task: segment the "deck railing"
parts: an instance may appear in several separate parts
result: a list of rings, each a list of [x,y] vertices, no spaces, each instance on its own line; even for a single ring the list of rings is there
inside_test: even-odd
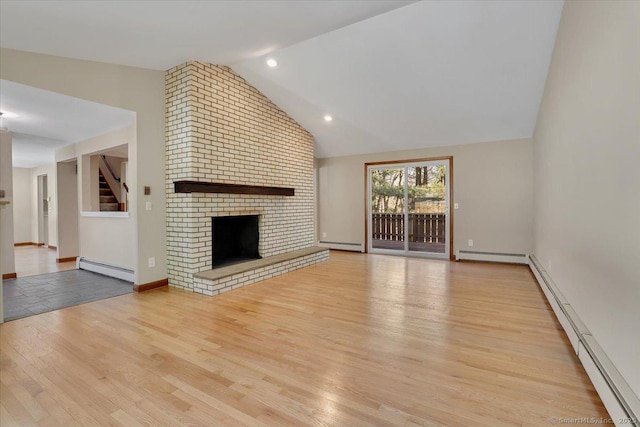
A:
[[[408,242],[431,243],[445,243],[445,213],[409,213],[408,218]],[[405,233],[405,214],[383,213],[374,213],[372,216],[372,236],[373,240],[403,241]]]

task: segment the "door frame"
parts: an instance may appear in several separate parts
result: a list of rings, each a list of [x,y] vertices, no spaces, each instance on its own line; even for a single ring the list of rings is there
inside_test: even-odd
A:
[[[449,233],[449,260],[454,261],[455,257],[453,241],[454,241],[454,209],[452,208],[454,197],[454,179],[453,156],[442,156],[436,157],[411,159],[393,160],[373,162],[364,162],[364,222],[365,226],[364,247],[364,252],[368,254],[369,232],[369,177],[368,170],[370,166],[397,165],[397,164],[416,163],[434,161],[448,161],[449,165],[448,171],[449,179],[448,187],[449,191],[449,220],[447,225]]]

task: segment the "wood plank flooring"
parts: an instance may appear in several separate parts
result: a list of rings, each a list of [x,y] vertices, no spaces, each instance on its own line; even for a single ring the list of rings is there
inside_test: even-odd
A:
[[[365,426],[548,426],[550,418],[607,417],[607,414],[527,267],[439,261],[332,251],[330,261],[210,298],[174,289],[162,289],[140,294],[131,294],[22,319],[0,326],[0,425],[7,426],[175,425],[204,426]]]
[[[56,262],[57,251],[42,246],[30,245],[28,246],[18,246],[14,248],[15,254],[15,263],[17,276],[22,277],[69,270],[76,268],[76,262],[74,261],[59,263]]]

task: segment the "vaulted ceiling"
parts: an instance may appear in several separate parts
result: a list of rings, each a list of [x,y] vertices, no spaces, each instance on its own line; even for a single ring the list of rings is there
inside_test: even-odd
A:
[[[325,157],[413,148],[532,137],[563,4],[558,1],[489,1],[461,2],[439,1],[410,2],[392,1],[216,1],[130,1],[126,2],[70,1],[0,2],[0,42],[2,47],[163,70],[191,59],[230,66],[270,98],[316,137],[316,156]],[[275,58],[279,65],[272,69],[265,64],[266,58]],[[331,123],[323,120],[325,114],[333,115]]]

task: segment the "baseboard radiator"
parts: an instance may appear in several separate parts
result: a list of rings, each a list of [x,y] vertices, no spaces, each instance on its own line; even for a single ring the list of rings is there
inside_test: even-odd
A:
[[[587,328],[535,256],[529,255],[529,266],[544,293],[556,316],[566,333],[577,355],[616,426],[640,426],[640,401],[636,395]]]
[[[322,247],[339,250],[360,252],[364,252],[364,245],[360,243],[335,242],[325,241],[319,240],[317,246]]]
[[[79,257],[76,262],[78,270],[79,269],[90,271],[127,281],[134,282],[134,271],[129,269],[104,263],[103,262],[93,261],[83,257]]]
[[[485,252],[476,251],[458,250],[456,253],[456,260],[484,261],[489,262],[511,263],[520,264],[528,264],[528,255],[526,254],[503,253]]]

